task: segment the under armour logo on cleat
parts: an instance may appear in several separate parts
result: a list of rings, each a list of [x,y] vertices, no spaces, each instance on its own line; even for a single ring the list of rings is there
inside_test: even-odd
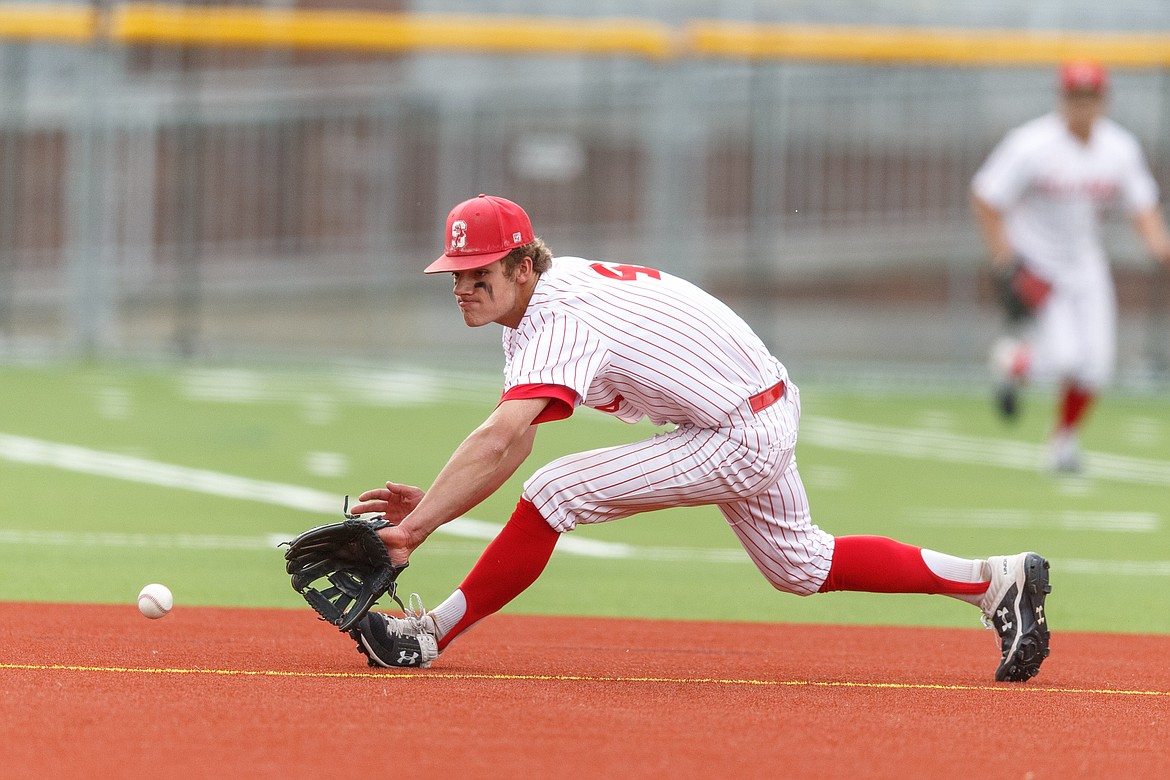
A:
[[[419,653],[417,652],[403,650],[399,652],[399,656],[397,661],[398,665],[403,666],[413,665],[417,664],[419,657]]]
[[[1044,613],[1044,609],[1043,604],[1035,607],[1036,616],[1038,624],[1045,625],[1046,621]]]
[[[1002,606],[996,613],[998,617],[1003,625],[1003,630],[1007,631],[1012,629],[1013,623],[1007,620],[1009,612],[1008,608]]]

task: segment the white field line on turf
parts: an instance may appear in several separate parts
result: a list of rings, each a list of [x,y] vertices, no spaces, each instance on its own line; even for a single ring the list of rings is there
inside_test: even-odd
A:
[[[285,377],[244,369],[195,368],[184,371],[180,378],[180,391],[185,398],[198,401],[243,404],[280,402],[301,404],[310,407],[328,406],[339,402],[388,407],[398,407],[445,401],[476,403],[499,393],[502,379],[499,375],[436,372],[422,367],[403,366],[395,369],[346,369],[310,378],[303,382],[289,383]]]
[[[142,458],[0,433],[0,459],[36,465],[262,503],[328,515],[339,514],[338,496],[301,486],[261,481],[229,474],[168,464]],[[806,439],[811,438],[816,445],[849,450],[992,465],[1033,470],[1040,451],[1036,446],[926,431],[866,425],[825,418],[810,417],[803,426]],[[557,546],[565,552],[589,557],[667,560],[717,560],[726,555],[739,556],[739,551],[699,551],[681,548],[655,548],[639,549],[627,544],[565,536]],[[1170,484],[1170,463],[1096,453],[1092,459],[1112,464],[1109,478],[1148,484]],[[452,536],[482,540],[493,539],[500,525],[470,518],[459,518],[441,527],[438,532]]]
[[[74,549],[99,547],[247,551],[273,551],[278,543],[291,538],[292,534],[274,534],[255,536],[181,534],[175,535],[0,529],[0,545],[69,547]],[[614,545],[608,550],[598,542],[587,554],[599,558],[639,561],[660,561],[751,565],[751,561],[741,549],[658,548],[640,548],[627,545]],[[1170,561],[1116,561],[1073,559],[1053,559],[1053,566],[1062,573],[1119,576],[1170,577]],[[439,540],[426,547],[429,554],[476,556],[482,549],[482,545]]]
[[[300,486],[262,481],[234,475],[158,462],[142,458],[0,433],[0,459],[29,464],[236,499],[247,500],[340,518],[341,496]],[[568,553],[596,557],[626,557],[629,546],[586,539],[565,538],[557,546]],[[498,524],[467,518],[459,518],[437,529],[440,533],[457,537],[487,540],[493,539],[500,529]],[[293,539],[297,533],[289,533],[277,540]]]
[[[1044,445],[962,435],[950,432],[873,425],[807,415],[801,423],[801,436],[804,441],[817,446],[847,451],[917,459],[924,459],[1036,471],[1044,464],[1047,450]],[[1093,451],[1084,453],[1085,470],[1082,477],[1126,483],[1160,486],[1170,486],[1170,462]]]
[[[907,519],[917,524],[950,527],[1012,528],[1029,528],[1052,529],[1064,531],[1086,531],[1132,533],[1154,533],[1160,531],[1161,519],[1157,513],[1149,512],[1038,511],[1023,509],[965,509],[940,507],[910,510],[907,514]]]
[[[146,548],[183,549],[208,549],[242,551],[273,550],[279,543],[291,539],[295,534],[238,535],[162,534],[57,531],[33,529],[0,529],[0,544],[75,547]],[[596,558],[653,561],[678,561],[712,563],[751,563],[742,549],[654,548],[638,548],[628,545],[564,537],[560,543],[572,541],[586,544],[567,551]],[[426,551],[439,555],[476,555],[483,550],[483,544],[463,543],[442,539],[426,545]]]

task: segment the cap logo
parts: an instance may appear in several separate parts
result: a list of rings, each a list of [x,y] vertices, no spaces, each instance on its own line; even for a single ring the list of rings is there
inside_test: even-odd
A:
[[[428,274],[481,268],[504,258],[516,247],[536,240],[529,217],[520,206],[502,197],[480,195],[456,205],[447,215],[443,240],[446,247],[444,255],[424,269]]]
[[[451,239],[449,252],[453,252],[464,249],[467,243],[467,225],[465,221],[461,220],[452,221],[451,230]]]

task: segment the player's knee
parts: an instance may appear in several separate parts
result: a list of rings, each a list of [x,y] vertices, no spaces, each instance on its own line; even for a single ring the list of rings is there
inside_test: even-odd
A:
[[[541,516],[544,522],[555,531],[559,533],[571,532],[580,522],[590,522],[579,499],[558,495],[555,491],[547,490],[532,492],[526,489],[521,498],[534,505],[542,507]]]
[[[782,577],[770,576],[768,581],[778,591],[798,596],[805,597],[818,593],[824,578],[815,578],[803,576],[786,576]]]
[[[1112,376],[1112,372],[1110,368],[1106,366],[1090,366],[1073,377],[1075,384],[1086,391],[1094,394],[1110,382]]]

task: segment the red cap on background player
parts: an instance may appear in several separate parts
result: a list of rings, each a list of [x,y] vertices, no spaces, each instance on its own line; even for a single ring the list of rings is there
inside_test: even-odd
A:
[[[1072,60],[1063,64],[1060,69],[1060,81],[1063,92],[1100,93],[1105,91],[1108,81],[1107,73],[1104,67],[1098,63],[1090,60]]]
[[[504,198],[481,194],[476,197],[463,202],[450,211],[446,225],[446,252],[425,269],[424,273],[439,273],[469,270],[482,267],[503,258],[514,249],[536,240],[529,217],[520,206]]]

